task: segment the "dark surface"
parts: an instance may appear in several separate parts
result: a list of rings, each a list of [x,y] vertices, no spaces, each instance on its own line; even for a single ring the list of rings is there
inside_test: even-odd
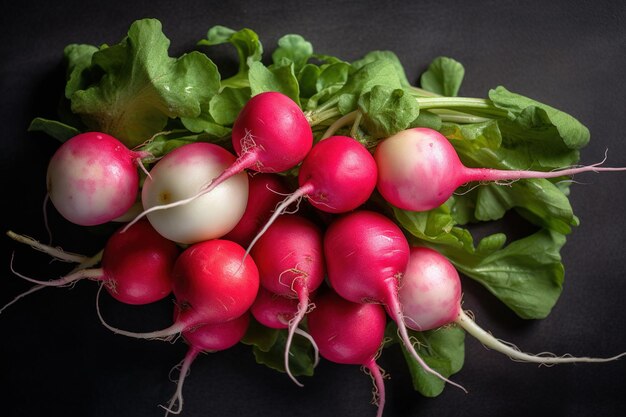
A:
[[[620,1],[499,2],[421,1],[401,6],[389,1],[347,2],[301,1],[278,7],[261,2],[218,2],[112,1],[95,3],[67,0],[61,3],[21,0],[0,14],[0,84],[3,133],[0,152],[4,196],[2,230],[10,229],[46,240],[42,217],[46,163],[58,143],[44,135],[25,132],[33,116],[54,116],[56,101],[63,88],[62,48],[69,43],[115,43],[124,36],[133,19],[158,17],[172,43],[172,55],[191,49],[212,25],[254,28],[270,53],[281,34],[299,33],[312,42],[317,52],[355,59],[376,48],[396,51],[413,83],[434,57],[447,54],[463,63],[467,72],[461,95],[484,97],[489,88],[500,85],[572,113],[592,130],[592,143],[583,151],[583,163],[599,161],[607,148],[610,166],[626,166],[626,31],[623,26],[626,8]],[[182,359],[186,345],[132,340],[111,334],[98,323],[94,308],[96,285],[85,281],[71,290],[48,289],[24,299],[0,315],[0,416],[158,416],[175,387],[168,379],[169,369]],[[582,224],[572,232],[562,253],[566,270],[565,290],[549,318],[539,321],[522,321],[477,284],[464,280],[465,308],[473,311],[482,327],[530,352],[548,351],[584,356],[610,356],[626,350],[626,324],[623,303],[626,294],[624,173],[579,176],[570,200]],[[608,364],[564,365],[550,368],[513,362],[467,337],[465,367],[453,379],[470,389],[467,395],[449,386],[439,398],[426,399],[413,391],[399,349],[386,349],[379,363],[388,371],[386,416],[606,416],[626,416],[626,359]],[[302,379],[306,387],[298,389],[286,376],[256,364],[248,347],[240,346],[228,351],[198,358],[186,383],[184,416],[374,416],[370,379],[356,367],[320,363],[314,377]],[[0,305],[30,286],[11,274],[8,266],[12,250],[16,249],[16,267],[34,277],[56,277],[68,268],[2,237]],[[137,310],[103,302],[112,323],[125,328],[166,325],[170,316],[168,302]],[[50,213],[55,243],[70,251],[89,254],[98,250],[104,242]],[[232,50],[218,47],[212,58],[232,69]],[[523,225],[508,226],[523,233]]]

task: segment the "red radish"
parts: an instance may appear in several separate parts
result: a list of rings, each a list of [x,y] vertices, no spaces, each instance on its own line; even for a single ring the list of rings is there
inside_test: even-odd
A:
[[[322,242],[322,232],[315,224],[303,217],[295,215],[288,215],[278,219],[272,224],[258,241],[252,250],[251,254],[259,270],[260,282],[263,287],[272,292],[286,297],[297,298],[299,301],[297,313],[289,323],[289,329],[284,358],[285,371],[296,384],[301,385],[290,372],[289,363],[289,352],[294,333],[309,308],[309,295],[319,287],[323,281],[325,272]]]
[[[248,201],[245,212],[240,220],[234,228],[222,238],[227,240],[231,240],[239,244],[244,247],[247,247],[261,227],[269,218],[274,208],[284,199],[284,195],[288,194],[289,190],[280,176],[276,174],[264,173],[259,173],[249,176],[249,188]]]
[[[179,250],[175,243],[166,239],[156,232],[148,222],[144,220],[135,224],[124,233],[120,229],[109,238],[104,248],[102,256],[102,263],[100,268],[83,268],[61,278],[49,281],[41,281],[32,279],[16,272],[17,275],[31,282],[38,284],[41,288],[53,286],[57,287],[70,285],[82,279],[88,279],[102,281],[110,295],[117,300],[126,304],[139,305],[151,303],[162,299],[172,292],[172,272]]]
[[[225,350],[237,344],[242,339],[246,332],[250,321],[250,316],[247,311],[241,316],[224,323],[204,325],[193,330],[182,331],[182,335],[189,348],[182,362],[179,364],[180,368],[179,377],[175,393],[165,408],[166,412],[165,416],[169,415],[169,413],[178,414],[182,411],[183,405],[183,401],[182,390],[185,379],[189,372],[190,366],[199,354],[203,352],[215,352]],[[174,411],[173,407],[177,402],[177,407]]]
[[[76,135],[61,145],[50,160],[47,172],[47,189],[50,199],[59,213],[66,219],[75,224],[86,226],[102,224],[110,221],[124,214],[135,202],[139,187],[139,177],[137,169],[137,160],[150,155],[143,152],[133,152],[112,136],[98,132],[89,132]]]
[[[377,172],[375,161],[369,151],[353,138],[345,136],[332,136],[317,143],[304,160],[300,168],[298,177],[299,188],[280,204],[265,225],[257,235],[248,248],[254,245],[256,241],[285,210],[291,204],[305,195],[313,206],[325,212],[332,213],[343,213],[355,209],[367,201],[376,186]]]
[[[137,333],[115,328],[107,324],[98,310],[102,324],[113,332],[132,337],[148,339],[163,338],[168,339],[184,331],[192,330],[202,325],[223,323],[234,319],[245,313],[254,302],[259,288],[259,275],[257,267],[251,257],[244,258],[244,249],[234,242],[218,239],[196,243],[188,248],[177,258],[173,271],[173,291],[180,313],[173,324],[165,329],[143,333]]]
[[[190,195],[177,199],[172,199],[172,203],[163,201],[150,206],[142,215],[158,210],[167,209],[184,205],[212,191],[222,183],[234,175],[241,174],[246,169],[268,173],[276,173],[288,170],[300,163],[311,149],[313,142],[313,133],[306,117],[298,105],[290,97],[278,92],[265,92],[252,97],[243,108],[234,123],[232,131],[232,144],[239,157],[204,181],[204,184]]]
[[[435,250],[424,247],[412,247],[410,251],[410,259],[399,290],[399,298],[403,309],[404,319],[406,326],[415,330],[422,331],[433,329],[451,323],[456,323],[481,342],[486,347],[502,353],[517,361],[531,362],[548,365],[552,364],[576,362],[603,362],[615,360],[626,355],[625,353],[609,358],[572,357],[568,355],[560,357],[549,354],[534,355],[522,352],[514,347],[499,340],[478,326],[463,310],[461,306],[461,284],[458,272],[447,258]]]
[[[450,381],[428,366],[416,351],[411,342],[404,322],[402,308],[398,296],[398,287],[409,260],[409,244],[399,227],[387,217],[376,212],[361,210],[342,216],[330,224],[324,238],[324,249],[329,283],[339,295],[350,301],[357,303],[381,303],[385,305],[392,319],[397,323],[400,336],[404,345],[418,363],[428,372],[464,390],[460,385]]]
[[[330,361],[341,364],[361,365],[368,370],[374,379],[375,389],[378,405],[377,417],[382,417],[385,401],[385,393],[383,376],[376,360],[383,343],[386,323],[386,315],[383,307],[378,304],[370,304],[354,303],[346,300],[330,290],[316,299],[316,308],[308,316],[308,324],[310,333],[318,345],[321,356]]]
[[[384,140],[378,145],[374,154],[379,173],[377,189],[387,201],[398,208],[415,211],[426,211],[438,207],[451,197],[455,190],[463,184],[473,181],[485,181],[514,180],[526,178],[552,178],[571,175],[589,171],[620,171],[626,168],[606,168],[593,165],[547,172],[519,170],[500,170],[485,168],[469,168],[463,165],[455,150],[446,137],[434,130],[427,128],[414,128],[402,131]]]
[[[250,310],[255,319],[261,324],[269,328],[276,329],[288,329],[290,324],[293,320],[298,312],[299,301],[297,299],[275,294],[260,286],[257,297]],[[308,333],[298,327],[295,327],[295,333],[305,337],[312,344],[315,354],[314,367],[318,362],[318,348],[315,342]]]
[[[198,142],[182,146],[167,154],[153,167],[143,186],[142,201],[145,211],[137,217],[132,223],[146,214],[154,227],[164,236],[174,241],[189,244],[221,237],[233,229],[242,217],[246,207],[248,198],[248,179],[245,173],[237,174],[217,188],[212,193],[192,201],[205,182],[234,162],[235,156],[220,146],[209,143]],[[171,205],[170,210],[152,212],[151,208],[162,207]],[[190,203],[176,208],[177,202],[187,199]]]

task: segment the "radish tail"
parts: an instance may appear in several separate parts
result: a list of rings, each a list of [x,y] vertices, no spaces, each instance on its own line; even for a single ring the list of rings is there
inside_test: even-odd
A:
[[[193,362],[200,352],[197,348],[190,347],[181,364],[180,372],[176,390],[169,402],[167,406],[159,405],[166,410],[165,417],[166,417],[170,414],[180,414],[183,407],[183,401],[182,390],[185,379],[189,373],[190,367]],[[177,407],[174,411],[173,406],[177,404]]]
[[[7,236],[16,241],[30,246],[34,249],[47,254],[57,259],[65,262],[82,263],[88,259],[86,256],[69,252],[66,252],[59,248],[50,246],[42,243],[30,237],[24,235],[20,235],[10,230],[6,232]]]
[[[14,254],[11,255],[10,270],[16,275],[25,280],[38,285],[53,287],[60,287],[70,285],[82,279],[91,279],[95,280],[102,279],[104,275],[102,268],[84,269],[80,269],[63,277],[54,280],[46,281],[42,281],[28,277],[16,271],[13,266]]]
[[[614,361],[622,357],[626,356],[626,352],[620,354],[612,357],[604,358],[574,357],[570,355],[556,356],[550,353],[542,353],[534,355],[523,352],[516,348],[496,338],[482,328],[463,311],[461,310],[459,317],[454,321],[479,341],[486,347],[504,354],[515,361],[535,363],[546,365],[551,365],[563,363],[567,363],[588,362],[593,363]]]
[[[383,412],[385,403],[385,390],[383,376],[379,367],[373,357],[368,363],[364,364],[365,368],[369,371],[373,379],[374,385],[374,402],[378,407],[376,417],[382,417]]]
[[[20,299],[28,295],[46,287],[45,285],[37,285],[18,295],[12,300],[1,308],[0,309],[0,315],[7,308],[18,301]]]
[[[99,301],[102,285],[99,286],[96,298],[96,311],[101,324],[106,328],[114,333],[130,337],[141,339],[152,339],[168,341],[172,340],[180,333],[185,330],[187,326],[181,322],[175,322],[170,326],[164,329],[150,332],[132,332],[117,328],[110,325],[105,321],[101,313],[99,305]]]
[[[284,357],[284,366],[287,374],[295,384],[301,387],[304,385],[299,382],[291,372],[289,365],[289,361],[290,349],[295,331],[304,317],[308,309],[309,300],[307,287],[303,285],[300,289],[298,296],[299,300],[297,314],[290,320],[288,330],[288,335],[285,348]]]
[[[314,362],[313,367],[316,367],[319,363],[319,349],[316,343],[310,334],[306,332],[300,328],[296,328],[295,330],[295,334],[297,334],[307,339],[311,344],[314,350]]]
[[[401,307],[397,295],[397,279],[391,279],[387,281],[389,290],[387,305],[394,321],[396,322],[399,334],[403,344],[411,355],[425,371],[434,375],[445,382],[446,382],[461,389],[466,393],[468,392],[463,386],[452,381],[445,377],[435,370],[429,367],[427,363],[421,358],[415,349],[410,339],[404,320]]]

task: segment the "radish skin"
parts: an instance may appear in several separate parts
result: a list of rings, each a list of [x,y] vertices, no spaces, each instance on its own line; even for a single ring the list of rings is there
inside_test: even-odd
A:
[[[139,174],[137,170],[137,161],[150,155],[144,152],[133,152],[112,136],[98,132],[88,132],[74,136],[59,147],[49,162],[46,181],[49,198],[59,213],[70,222],[84,226],[98,225],[111,221],[125,213],[135,202],[139,187]]]
[[[102,263],[100,268],[80,268],[65,276],[54,280],[44,281],[33,279],[13,271],[17,275],[30,282],[37,284],[37,289],[48,287],[60,287],[70,285],[82,279],[88,279],[102,281],[111,296],[122,303],[134,305],[141,305],[159,301],[171,293],[172,289],[172,270],[179,251],[177,246],[157,233],[147,221],[142,221],[135,224],[123,234],[121,228],[109,238],[102,252]],[[79,259],[74,256],[68,257],[65,252],[46,250],[46,252],[70,259]],[[43,249],[45,245],[38,244],[36,248]],[[27,293],[35,292],[34,288]],[[90,259],[84,256],[85,261]]]
[[[150,172],[150,177],[146,178],[142,191],[142,203],[145,211],[128,224],[128,228],[145,215],[157,231],[168,239],[185,244],[192,244],[206,240],[220,238],[234,228],[245,212],[248,198],[248,179],[246,173],[240,173],[232,177],[211,193],[200,198],[197,194],[206,181],[234,162],[235,157],[225,149],[212,143],[196,142],[176,148],[156,163]],[[170,210],[155,210],[166,206]],[[187,201],[188,204],[180,205],[180,201]]]
[[[344,299],[332,291],[328,291],[316,300],[317,308],[310,313],[308,318],[309,330],[319,347],[321,356],[332,362],[343,364],[361,365],[368,370],[374,381],[374,390],[378,405],[377,417],[382,417],[385,401],[385,391],[382,372],[375,361],[382,347],[386,323],[386,313],[380,304],[354,303]]]
[[[297,312],[289,322],[287,339],[284,357],[284,364],[287,375],[299,386],[303,386],[291,373],[289,365],[289,353],[294,334],[300,323],[309,309],[310,299],[309,295],[319,287],[323,281],[325,272],[322,242],[323,242],[322,232],[315,224],[303,217],[295,215],[288,215],[280,218],[270,226],[253,248],[251,254],[259,270],[260,281],[262,286],[273,293],[299,300]]]
[[[385,305],[390,316],[397,324],[400,337],[404,345],[412,356],[424,370],[453,385],[467,392],[463,387],[449,380],[438,372],[429,367],[419,355],[410,340],[405,324],[403,313],[398,294],[398,287],[409,260],[409,244],[399,227],[384,215],[366,210],[359,210],[343,216],[332,223],[327,230],[324,239],[324,247],[329,283],[339,295],[350,301],[358,303],[380,303]]]
[[[486,347],[504,354],[513,360],[548,365],[564,363],[591,362],[607,362],[616,360],[626,355],[626,352],[612,357],[606,358],[575,357],[568,355],[558,357],[552,354],[540,354],[536,355],[525,353],[514,347],[496,338],[482,328],[464,312],[461,306],[461,284],[458,272],[447,258],[433,249],[424,247],[412,247],[409,262],[403,279],[403,283],[399,290],[399,297],[402,304],[406,326],[415,330],[422,331],[434,329],[447,324],[454,323],[460,326],[479,341]]]
[[[176,261],[172,274],[172,289],[180,312],[172,325],[164,329],[148,332],[139,333],[116,328],[106,323],[98,307],[97,311],[101,323],[114,333],[141,339],[162,339],[169,340],[182,332],[192,330],[200,326],[223,323],[234,319],[244,314],[253,304],[259,288],[259,275],[257,267],[251,257],[244,258],[244,249],[236,243],[221,239],[215,239],[193,244],[180,254]]]
[[[324,212],[336,214],[350,211],[357,208],[367,201],[375,188],[377,179],[377,170],[375,161],[369,151],[353,138],[345,136],[332,136],[317,143],[311,150],[302,163],[298,176],[299,188],[283,201],[248,246],[248,252],[279,216],[283,214],[288,207],[302,197],[306,197],[311,205]]]
[[[622,171],[626,168],[601,167],[596,164],[588,166],[546,172],[525,170],[500,170],[485,168],[470,168],[463,165],[455,150],[446,137],[435,130],[427,128],[414,128],[402,131],[380,142],[377,147],[374,154],[379,173],[377,188],[386,201],[399,208],[414,211],[427,211],[438,207],[450,198],[458,187],[471,181],[493,181],[514,180],[528,178],[553,178],[572,175],[585,172]]]

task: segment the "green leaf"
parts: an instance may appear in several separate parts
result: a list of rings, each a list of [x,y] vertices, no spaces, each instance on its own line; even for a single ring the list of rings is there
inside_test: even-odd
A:
[[[78,113],[89,128],[113,135],[130,147],[140,144],[164,128],[170,118],[185,117],[197,117],[201,112],[201,107],[219,90],[219,74],[216,67],[203,53],[192,52],[175,59],[168,56],[169,41],[162,32],[160,23],[152,18],[133,22],[126,37],[118,44],[98,51],[92,55],[92,63],[105,73],[98,83],[83,90],[75,91],[71,98],[73,112]]]
[[[74,127],[55,120],[51,120],[39,117],[32,120],[28,128],[28,131],[38,131],[43,132],[62,142],[64,142],[82,132]]]
[[[404,229],[418,239],[415,243],[430,246],[444,254],[460,272],[480,283],[518,315],[523,318],[532,319],[543,318],[548,315],[561,294],[564,275],[564,268],[561,262],[560,251],[566,240],[563,234],[547,229],[542,229],[526,237],[516,240],[505,246],[502,233],[486,237],[474,247],[472,234],[465,228],[457,226],[450,208],[453,204],[447,203],[439,208],[426,212],[411,212],[394,208],[394,215]]]
[[[513,145],[532,144],[535,151],[532,156],[543,166],[564,166],[576,163],[579,157],[578,150],[585,146],[589,142],[590,136],[589,130],[571,115],[529,98],[511,92],[500,86],[489,91],[489,97],[495,107],[508,111],[508,117],[504,120],[500,121],[499,125],[505,139]]]
[[[396,54],[391,51],[371,51],[359,60],[353,62],[352,65],[355,69],[359,69],[369,63],[376,61],[385,61],[393,66],[395,70],[396,76],[402,87],[410,87],[410,83],[407,78],[404,68]]]
[[[214,46],[226,43],[230,43],[236,48],[239,59],[239,72],[245,72],[250,65],[261,60],[263,52],[263,48],[258,36],[255,32],[250,29],[246,28],[236,31],[220,25],[210,28],[207,34],[207,38],[198,42],[198,45]]]
[[[452,97],[457,96],[464,77],[464,67],[454,59],[446,57],[438,57],[430,64],[426,72],[421,75],[420,82],[422,88],[440,95]]]
[[[261,62],[254,62],[250,67],[249,75],[251,94],[253,96],[266,91],[275,91],[280,92],[288,96],[297,103],[300,104],[299,95],[299,85],[293,69],[293,64],[289,64],[284,66],[277,66],[273,65],[268,68],[264,66]]]
[[[251,96],[251,92],[249,88],[234,88],[226,87],[218,94],[213,97],[210,102],[210,113],[214,121],[222,125],[232,125],[242,109]]]
[[[457,325],[450,325],[423,332],[409,331],[410,337],[417,342],[415,348],[420,357],[434,370],[448,378],[461,370],[464,364],[465,352],[465,331]],[[400,345],[411,375],[414,389],[427,397],[435,397],[442,393],[446,383],[436,376],[425,371],[402,344]],[[391,337],[397,343],[397,325],[392,322],[387,326],[386,335]]]
[[[434,130],[440,130],[442,126],[442,121],[440,116],[429,111],[425,110],[424,111],[420,111],[418,117],[412,121],[408,127],[410,128],[417,127],[425,127],[430,128]]]
[[[342,62],[337,62],[320,67],[320,71],[315,84],[316,93],[310,97],[310,99],[307,103],[307,108],[311,110],[315,109],[320,104],[325,102],[329,99],[346,84],[352,67],[348,63]]]
[[[269,352],[276,343],[279,336],[279,330],[275,329],[272,329],[262,325],[252,317],[246,333],[241,343],[252,346],[262,352]]]
[[[398,75],[397,70],[394,64],[388,60],[377,60],[366,63],[351,74],[343,87],[338,91],[338,95],[345,94],[353,94],[360,95],[367,92],[377,85],[387,87],[393,89],[398,89],[402,88],[402,82]]]
[[[311,57],[313,53],[313,48],[311,43],[305,40],[302,36],[295,34],[289,34],[282,37],[278,40],[278,48],[272,53],[272,59],[275,65],[283,66],[293,62],[295,72],[299,72]]]
[[[258,341],[253,344],[253,353],[256,359],[257,363],[266,365],[270,368],[281,372],[285,372],[284,361],[284,355],[287,337],[287,329],[276,331],[277,336],[275,342],[270,346],[267,344],[263,346],[258,345]],[[292,341],[290,352],[290,370],[293,375],[297,376],[302,375],[311,377],[314,373],[314,358],[313,349],[309,341],[301,336],[295,335]]]
[[[379,85],[373,87],[370,91],[361,95],[358,100],[358,108],[363,115],[362,123],[373,138],[381,138],[386,137],[405,129],[416,119],[419,113],[419,108],[416,101],[411,95],[406,93],[403,89],[392,89]]]
[[[97,47],[91,45],[77,44],[70,44],[64,48],[64,55],[67,62],[67,67],[66,71],[67,77],[67,81],[65,89],[65,97],[69,100],[75,91],[86,88],[90,82],[87,71],[91,66],[92,58],[93,54],[99,50]]]
[[[179,147],[190,143],[199,142],[209,142],[224,145],[230,141],[229,138],[221,139],[221,140],[210,134],[205,133],[191,134],[188,130],[179,130],[168,132],[164,132],[156,135],[141,147],[141,151],[147,151],[156,158],[162,157],[173,150]]]
[[[511,182],[508,186],[492,183],[482,185],[470,192],[455,196],[456,202],[466,208],[474,207],[471,220],[489,221],[502,218],[509,209],[516,209],[535,224],[566,234],[571,232],[571,226],[576,223],[570,203],[562,188],[545,179],[528,179]],[[533,155],[540,152],[540,143],[532,142],[511,144],[504,140],[501,134],[499,120],[482,123],[461,125],[448,123],[443,124],[440,131],[449,139],[464,164],[471,167],[484,167],[507,170],[531,168],[535,162]]]

